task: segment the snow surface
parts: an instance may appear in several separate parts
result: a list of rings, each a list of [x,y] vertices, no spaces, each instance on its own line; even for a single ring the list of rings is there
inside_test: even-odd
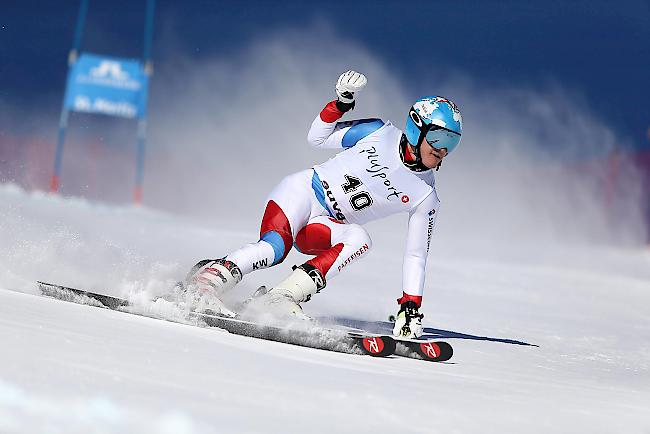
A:
[[[477,432],[650,433],[650,255],[641,248],[572,247],[529,242],[485,253],[494,242],[433,243],[424,308],[426,326],[464,335],[448,339],[456,351],[450,363],[433,363],[401,358],[376,359],[359,355],[329,352],[232,335],[217,329],[202,328],[69,303],[40,296],[34,282],[39,279],[144,301],[163,291],[200,258],[217,256],[255,238],[258,216],[238,216],[234,221],[196,221],[143,208],[110,206],[25,191],[12,185],[2,185],[0,195],[0,432],[88,433],[309,432],[381,432],[456,433]],[[403,234],[393,230],[396,219],[368,226],[376,245],[362,265],[354,265],[305,306],[307,313],[371,321],[384,320],[394,309],[399,286]],[[289,265],[303,260],[294,252],[283,265],[247,276],[232,297],[245,297],[260,284],[271,284],[286,275]]]

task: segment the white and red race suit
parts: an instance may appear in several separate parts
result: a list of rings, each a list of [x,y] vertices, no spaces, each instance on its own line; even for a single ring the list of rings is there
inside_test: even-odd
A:
[[[403,132],[389,122],[373,119],[337,122],[343,114],[332,100],[312,122],[307,138],[313,147],[343,149],[329,160],[310,169],[286,177],[270,194],[260,230],[260,241],[244,246],[226,257],[239,266],[243,274],[282,262],[294,243],[300,252],[317,256],[307,262],[316,267],[328,279],[365,254],[371,248],[371,241],[362,224],[400,212],[407,212],[409,216],[403,265],[403,296],[397,301],[401,303],[412,300],[420,307],[424,287],[426,262],[431,236],[440,202],[434,189],[435,180],[432,170],[417,172],[410,169],[401,161],[400,144]]]

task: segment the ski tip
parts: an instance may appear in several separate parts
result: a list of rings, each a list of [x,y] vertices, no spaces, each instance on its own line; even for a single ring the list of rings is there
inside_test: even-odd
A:
[[[92,304],[110,309],[115,310],[130,304],[128,300],[78,289],[70,287],[41,281],[36,282],[42,294],[47,296],[65,301],[75,302],[81,304]]]
[[[453,347],[446,342],[438,341],[431,341],[422,343],[412,342],[409,346],[415,347],[416,352],[425,360],[439,362],[447,361],[453,357]]]

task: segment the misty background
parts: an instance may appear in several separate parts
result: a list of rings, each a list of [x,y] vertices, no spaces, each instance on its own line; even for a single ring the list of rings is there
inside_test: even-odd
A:
[[[649,10],[646,1],[629,1],[613,10],[607,2],[410,2],[246,2],[184,2],[158,1],[155,21],[143,206],[185,216],[205,226],[229,226],[256,236],[267,193],[286,175],[326,160],[333,153],[309,148],[305,139],[311,121],[334,95],[334,84],[340,73],[353,68],[366,74],[370,83],[358,98],[357,107],[344,118],[380,117],[403,129],[406,111],[419,96],[438,94],[450,98],[460,106],[465,124],[460,148],[446,159],[436,178],[442,205],[434,239],[440,251],[488,254],[524,245],[529,252],[547,245],[607,245],[637,247],[647,242],[650,213],[648,194],[648,123]],[[78,5],[77,1],[35,3],[8,1],[0,23],[2,65],[0,71],[0,180],[28,190],[47,190],[52,170],[59,114]],[[130,207],[135,171],[136,121],[75,113],[71,117],[64,151],[61,194]],[[81,51],[132,57],[141,56],[144,2],[91,1]],[[372,237],[402,243],[407,217],[397,215],[386,222],[369,225]]]

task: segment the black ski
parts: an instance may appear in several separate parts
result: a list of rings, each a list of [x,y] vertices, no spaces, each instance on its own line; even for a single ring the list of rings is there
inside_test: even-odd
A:
[[[270,324],[264,324],[240,318],[235,318],[219,315],[213,315],[202,313],[194,313],[210,326],[220,328],[234,334],[275,341],[337,351],[339,349],[344,350],[346,345],[352,344],[366,354],[377,357],[383,357],[392,355],[397,345],[391,336],[352,331],[323,328],[304,327],[308,324],[294,324],[294,327],[289,327]]]
[[[359,349],[362,353],[376,357],[384,357],[392,355],[396,348],[396,342],[391,336],[366,332],[359,330],[341,330],[307,327],[303,324],[299,327],[286,327],[269,324],[262,324],[252,321],[207,313],[191,312],[189,317],[200,321],[208,326],[223,329],[231,333],[240,335],[326,350],[342,352],[353,352],[353,348]],[[116,297],[60,285],[39,281],[38,285],[42,294],[65,301],[122,311],[133,314],[139,313],[124,309],[133,306],[128,300]]]

